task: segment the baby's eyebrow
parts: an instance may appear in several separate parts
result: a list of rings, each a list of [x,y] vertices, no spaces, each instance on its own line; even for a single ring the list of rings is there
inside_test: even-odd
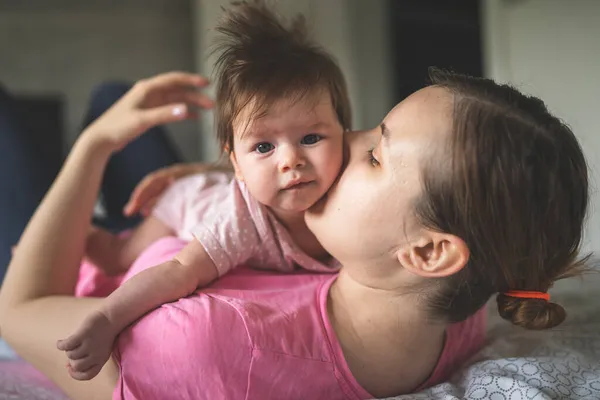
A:
[[[318,122],[308,127],[311,129],[325,129],[329,127],[331,125],[325,122]]]
[[[258,138],[266,138],[272,135],[276,135],[280,133],[277,129],[270,129],[265,126],[258,125],[252,124],[254,125],[244,130],[243,134],[239,138],[239,140],[250,140]],[[297,130],[302,130],[307,132],[305,133],[311,133],[316,130],[326,130],[333,126],[329,123],[324,121],[319,121],[313,124],[299,124],[292,129]]]

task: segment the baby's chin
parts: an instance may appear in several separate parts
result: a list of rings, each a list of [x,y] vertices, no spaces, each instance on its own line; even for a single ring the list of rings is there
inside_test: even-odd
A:
[[[303,198],[287,199],[279,203],[275,208],[284,211],[288,213],[302,213],[307,212],[313,207],[321,201],[326,195],[326,194],[319,197],[315,196],[311,196],[307,198]]]
[[[276,209],[283,211],[287,213],[292,214],[296,213],[301,214],[308,212],[315,202],[309,202],[311,203],[295,204],[287,204],[281,205]]]

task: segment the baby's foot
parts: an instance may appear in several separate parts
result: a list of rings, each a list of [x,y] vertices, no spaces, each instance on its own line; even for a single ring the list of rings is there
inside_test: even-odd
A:
[[[104,313],[96,311],[87,317],[77,331],[66,339],[57,341],[57,348],[62,351],[65,351],[69,361],[67,368],[71,377],[77,380],[87,380],[91,379],[97,375],[111,355],[113,343],[116,336],[116,332],[111,323]]]

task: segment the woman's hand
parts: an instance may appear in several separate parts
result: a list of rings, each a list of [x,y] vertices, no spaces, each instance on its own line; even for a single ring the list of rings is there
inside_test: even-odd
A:
[[[131,216],[139,213],[145,216],[149,215],[161,196],[175,180],[189,175],[211,171],[222,171],[226,172],[232,170],[229,165],[217,165],[202,163],[182,163],[176,164],[163,168],[148,175],[138,184],[132,193],[128,202],[125,206],[123,212],[125,216]]]
[[[207,109],[213,107],[213,102],[206,96],[198,92],[199,88],[205,87],[208,83],[207,79],[198,75],[181,72],[170,72],[137,82],[127,93],[84,131],[81,138],[85,138],[105,147],[112,152],[119,150],[150,128],[154,126],[184,120],[194,117],[196,108]]]

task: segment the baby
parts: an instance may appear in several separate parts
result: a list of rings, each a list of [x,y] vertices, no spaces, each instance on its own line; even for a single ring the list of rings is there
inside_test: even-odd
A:
[[[337,262],[330,257],[306,226],[303,213],[326,193],[338,175],[343,159],[343,131],[350,129],[350,107],[343,75],[331,56],[308,39],[301,19],[293,21],[289,29],[261,2],[237,4],[226,13],[216,29],[218,33],[216,73],[218,78],[216,113],[218,139],[229,156],[235,172],[235,177],[222,173],[210,173],[181,179],[167,191],[150,216],[126,238],[95,230],[88,240],[88,248],[106,249],[93,251],[90,258],[109,274],[122,274],[146,247],[159,238],[174,234],[189,241],[188,245],[170,261],[146,270],[128,280],[103,301],[101,307],[89,316],[74,334],[56,345],[72,360],[79,360],[68,370],[79,372],[79,379],[92,379],[109,358],[115,338],[125,327],[161,304],[185,297],[241,264],[290,272],[299,267],[314,271],[337,272]]]

